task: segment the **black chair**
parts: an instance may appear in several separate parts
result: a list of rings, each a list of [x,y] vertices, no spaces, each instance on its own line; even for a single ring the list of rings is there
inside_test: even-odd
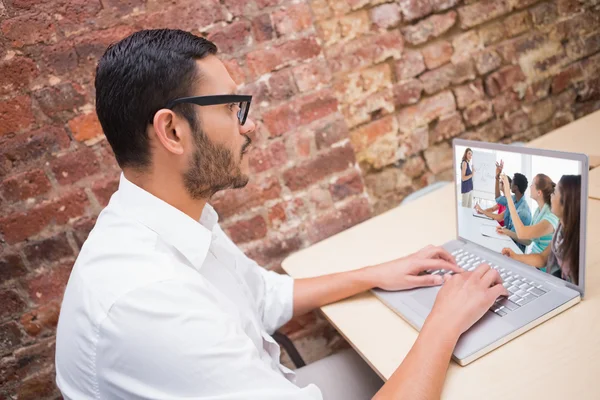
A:
[[[306,364],[293,343],[286,335],[280,332],[276,331],[272,336],[277,343],[286,351],[296,368],[300,368],[305,366]]]

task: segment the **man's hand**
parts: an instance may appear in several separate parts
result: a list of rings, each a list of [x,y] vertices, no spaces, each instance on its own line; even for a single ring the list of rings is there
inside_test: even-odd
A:
[[[478,212],[476,213],[483,214],[483,211],[479,204],[476,204],[475,206],[475,210]]]
[[[511,188],[509,180],[507,175],[503,174],[502,174],[500,178],[503,184],[503,188],[505,193]]]
[[[496,232],[501,235],[505,235],[509,236],[510,235],[509,232],[512,232],[508,229],[503,227],[498,226],[497,228],[496,226]]]
[[[482,264],[472,272],[465,272],[458,274],[445,276],[445,283],[438,293],[435,303],[428,319],[436,322],[437,327],[445,327],[459,335],[463,333],[479,320],[492,305],[498,297],[509,295],[506,289],[501,285],[502,281],[498,272],[486,264]]]
[[[454,257],[441,247],[429,246],[419,251],[406,257],[369,267],[370,273],[373,278],[374,286],[387,290],[392,291],[409,289],[419,287],[440,285],[443,281],[442,277],[438,275],[419,275],[426,270],[438,270],[442,269],[459,273],[464,270],[457,266]]]
[[[503,166],[504,166],[503,160],[502,160],[498,163],[497,161],[496,164],[496,176],[500,176],[498,175],[501,174],[503,170]]]

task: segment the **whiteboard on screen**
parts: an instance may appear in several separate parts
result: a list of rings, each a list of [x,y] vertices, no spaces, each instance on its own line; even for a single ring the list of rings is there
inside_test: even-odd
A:
[[[495,192],[495,174],[496,152],[482,152],[474,151],[472,162],[475,169],[475,173],[473,179],[474,191],[482,193],[489,193],[493,195]]]

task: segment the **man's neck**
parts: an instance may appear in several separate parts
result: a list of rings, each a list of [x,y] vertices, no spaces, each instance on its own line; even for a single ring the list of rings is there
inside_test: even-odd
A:
[[[523,196],[523,194],[517,193],[515,193],[516,202],[519,202]]]
[[[175,179],[171,176],[161,176],[161,174],[147,173],[140,173],[130,170],[123,170],[125,178],[137,186],[184,213],[196,221],[198,221],[207,202],[207,199],[196,200],[191,198],[182,184],[179,179]]]

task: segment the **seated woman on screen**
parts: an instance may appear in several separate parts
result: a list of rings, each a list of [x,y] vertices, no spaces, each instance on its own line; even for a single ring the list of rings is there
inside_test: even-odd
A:
[[[578,284],[580,238],[580,227],[581,175],[565,175],[560,179],[556,190],[551,199],[552,211],[559,219],[559,224],[555,231],[550,244],[542,253],[517,255],[513,250],[506,248],[502,250],[502,254],[516,260],[540,269],[545,268],[547,272],[577,285]]]
[[[533,182],[530,188],[530,195],[538,204],[538,208],[534,214],[531,225],[524,225],[516,211],[514,203],[511,198],[507,198],[508,205],[513,217],[514,232],[504,228],[497,228],[497,233],[509,236],[514,240],[526,245],[532,244],[531,253],[542,253],[551,242],[553,234],[557,227],[559,222],[558,217],[552,213],[551,206],[551,197],[555,189],[555,183],[547,176],[543,174],[539,174],[534,177]],[[508,177],[503,176],[502,183],[506,182]]]
[[[501,227],[504,227],[504,223],[505,211],[507,207],[501,204],[496,203],[495,205],[491,207],[483,210],[479,204],[475,204],[475,210],[480,214],[482,214],[498,222]],[[504,193],[503,183],[504,182],[500,182],[500,190]],[[512,186],[512,178],[508,177],[510,183],[509,187]]]

